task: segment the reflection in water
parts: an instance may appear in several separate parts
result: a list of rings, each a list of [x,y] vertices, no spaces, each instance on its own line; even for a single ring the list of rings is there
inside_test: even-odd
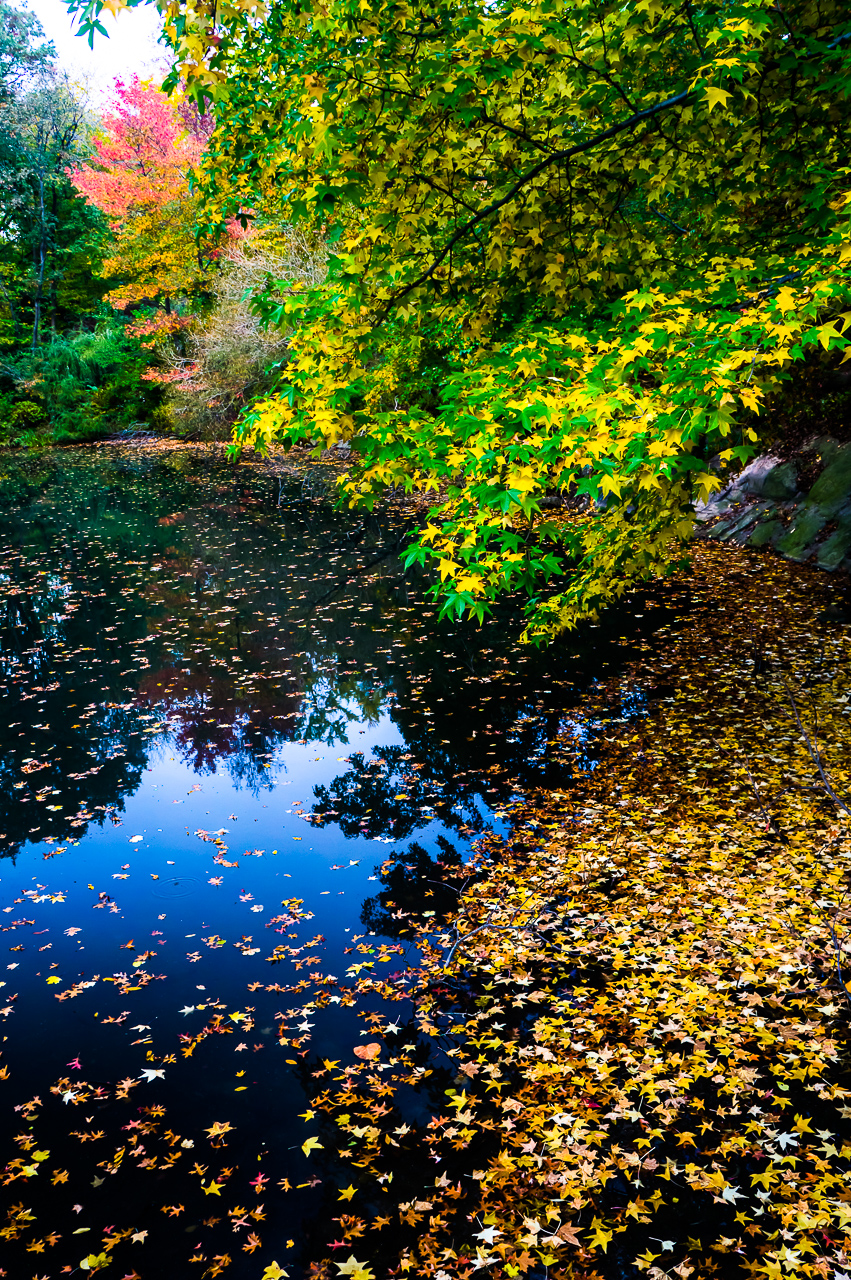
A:
[[[434,924],[440,924],[455,907],[460,888],[471,879],[469,866],[465,867],[461,854],[443,835],[436,838],[437,855],[433,856],[418,842],[412,842],[403,853],[392,855],[381,867],[382,892],[365,901],[360,919],[369,931],[389,937],[403,937],[408,930],[407,917],[433,917]]]
[[[289,489],[252,467],[224,468],[180,453],[157,460],[136,455],[65,451],[35,460],[7,459],[0,489],[5,516],[2,544],[2,748],[3,851],[12,854],[30,837],[66,842],[120,809],[139,784],[152,741],[163,740],[200,775],[225,767],[236,784],[254,791],[271,785],[269,763],[283,741],[345,745],[361,725],[391,715],[408,750],[389,749],[368,763],[356,753],[343,773],[315,796],[317,820],[337,822],[343,832],[406,838],[435,817],[466,836],[481,831],[486,810],[505,803],[515,789],[561,781],[558,758],[547,750],[582,669],[575,652],[517,652],[517,624],[498,617],[482,628],[438,626],[413,570],[404,574],[398,561],[399,529],[390,521],[367,516],[354,531],[321,500],[302,501],[295,481]]]
[[[287,1239],[298,1234],[304,1260],[323,1248],[351,1167],[338,1176],[328,1140],[305,1171],[300,1117],[330,1061],[351,1060],[362,1029],[352,1013],[351,968],[392,960],[404,972],[408,917],[445,918],[470,868],[470,840],[500,822],[506,804],[540,784],[569,787],[569,770],[553,741],[590,680],[626,655],[613,641],[635,634],[636,624],[612,614],[607,625],[539,654],[519,647],[520,613],[512,602],[482,627],[440,625],[417,572],[404,572],[397,555],[407,517],[337,514],[312,490],[248,464],[233,468],[190,452],[61,450],[38,458],[6,456],[0,470],[0,748],[0,883],[7,959],[2,1072],[46,1101],[40,1145],[50,1150],[50,1177],[32,1174],[15,1147],[1,1157],[43,1226],[65,1240],[50,1262],[85,1229],[142,1218],[157,1195],[194,1205],[190,1163],[196,1156],[208,1179],[234,1175],[228,1206],[254,1199],[251,1170],[283,1187],[263,1228],[264,1262],[236,1250],[225,1214],[155,1216],[144,1276],[168,1273],[192,1231],[193,1260],[233,1252],[231,1276],[255,1279],[275,1255],[297,1276]],[[409,1100],[413,1124],[453,1081],[444,1063]],[[143,1123],[149,1151],[137,1164],[114,1154]],[[14,1098],[29,1126],[39,1123],[41,1108],[19,1091]],[[422,1181],[420,1167],[406,1153],[398,1180]],[[578,715],[586,759],[593,759],[595,732]],[[32,1274],[23,1225],[18,1275]],[[175,1152],[198,1147],[174,1174]],[[80,1253],[61,1256],[65,1270],[79,1265]],[[640,716],[639,704],[612,713]]]

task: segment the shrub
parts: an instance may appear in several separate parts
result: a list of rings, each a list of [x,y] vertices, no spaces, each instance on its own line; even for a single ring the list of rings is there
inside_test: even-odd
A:
[[[163,399],[163,389],[141,378],[152,357],[134,337],[125,334],[123,324],[113,318],[100,323],[94,331],[56,337],[33,353],[26,352],[7,362],[0,376],[5,384],[0,391],[6,405],[4,437],[8,443],[29,446],[95,438],[137,424],[146,423]]]
[[[213,304],[209,315],[187,334],[179,347],[175,342],[162,350],[166,371],[149,375],[168,385],[167,402],[175,428],[181,435],[205,438],[229,438],[232,424],[246,404],[269,389],[281,364],[286,360],[290,330],[273,326],[263,328],[252,308],[251,299],[270,279],[312,285],[318,283],[326,273],[327,253],[323,244],[312,241],[302,232],[288,227],[282,239],[268,245],[259,233],[255,239],[241,242],[231,249],[213,286]]]

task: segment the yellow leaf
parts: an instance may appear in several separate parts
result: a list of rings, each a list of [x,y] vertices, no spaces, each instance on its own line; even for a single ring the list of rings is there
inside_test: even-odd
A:
[[[620,494],[622,482],[620,480],[605,474],[601,477],[600,484],[600,488],[605,497],[610,493],[616,494],[616,496]]]
[[[302,1145],[302,1149],[305,1155],[309,1156],[312,1150],[319,1148],[323,1148],[323,1144],[315,1137],[310,1137]]]
[[[606,1253],[608,1244],[613,1238],[613,1231],[606,1231],[601,1221],[595,1217],[591,1223],[593,1233],[590,1239],[590,1244],[595,1247],[599,1247]]]
[[[337,1263],[339,1276],[347,1276],[354,1280],[374,1280],[374,1274],[367,1265],[359,1262],[354,1255],[350,1255],[349,1259],[344,1263]]]
[[[338,1198],[339,1199],[349,1201],[353,1198],[356,1193],[356,1189],[352,1184],[347,1188],[342,1190]]]
[[[281,1280],[281,1278],[288,1277],[288,1273],[285,1269],[281,1268],[277,1262],[275,1260],[267,1266],[262,1275],[261,1280]]]
[[[709,104],[710,111],[719,103],[725,108],[727,101],[731,95],[728,91],[715,87],[711,87],[706,89],[706,98]]]
[[[794,309],[796,296],[793,290],[785,286],[778,290],[775,301],[779,307],[784,313]]]

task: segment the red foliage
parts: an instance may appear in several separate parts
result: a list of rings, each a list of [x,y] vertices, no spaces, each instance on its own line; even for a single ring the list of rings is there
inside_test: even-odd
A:
[[[103,132],[96,143],[96,161],[69,173],[78,190],[115,222],[122,224],[137,209],[162,208],[187,194],[189,174],[199,163],[206,138],[199,116],[188,119],[158,87],[135,78],[128,84],[116,79],[112,108],[103,118]]]

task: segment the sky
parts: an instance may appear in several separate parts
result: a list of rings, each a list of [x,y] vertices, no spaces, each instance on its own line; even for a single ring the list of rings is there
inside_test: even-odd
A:
[[[62,0],[31,0],[25,5],[18,0],[18,7],[27,8],[39,18],[47,37],[56,47],[60,67],[89,84],[93,96],[97,101],[108,94],[116,77],[126,79],[137,73],[142,79],[166,68],[163,54],[156,44],[161,20],[155,5],[143,5],[136,9],[121,11],[117,17],[105,10],[100,19],[109,33],[109,39],[96,33],[93,50],[89,48],[87,40],[74,34],[71,19]]]

